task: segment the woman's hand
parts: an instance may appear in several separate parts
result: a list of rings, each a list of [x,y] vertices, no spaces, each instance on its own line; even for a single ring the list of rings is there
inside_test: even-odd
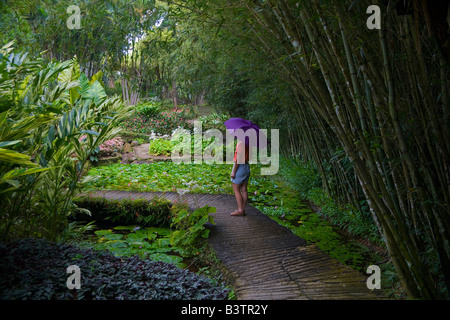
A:
[[[233,171],[230,176],[231,178],[235,178],[235,174]]]

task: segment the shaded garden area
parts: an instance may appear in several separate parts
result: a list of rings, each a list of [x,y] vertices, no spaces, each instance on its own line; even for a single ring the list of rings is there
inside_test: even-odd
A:
[[[0,299],[233,299],[233,292],[207,243],[214,207],[188,208],[182,197],[186,194],[232,194],[229,163],[177,164],[169,160],[172,150],[181,142],[171,139],[183,129],[194,136],[194,121],[200,121],[204,131],[213,128],[225,132],[224,121],[237,116],[256,122],[262,128],[280,130],[280,161],[277,175],[260,175],[261,163],[251,164],[252,174],[249,183],[249,204],[334,258],[366,275],[369,264],[381,267],[383,291],[392,299],[448,299],[450,286],[449,205],[449,59],[447,5],[415,0],[381,2],[381,29],[367,28],[369,1],[207,1],[122,1],[49,1],[0,1],[0,194]],[[180,201],[172,202],[162,197],[151,202],[141,199],[115,201],[89,197],[90,191],[115,190],[142,192],[176,192]],[[82,289],[74,292],[66,288],[66,267],[75,263],[85,270]],[[66,10],[71,4],[79,8],[80,29],[69,27],[73,14]],[[202,153],[213,140],[204,140],[201,146]]]

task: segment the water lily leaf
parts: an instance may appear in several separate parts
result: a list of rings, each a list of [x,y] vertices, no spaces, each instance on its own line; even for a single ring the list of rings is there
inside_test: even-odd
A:
[[[146,245],[146,243],[145,242],[141,242],[137,241],[138,242],[134,242],[130,243],[130,246],[134,248],[138,248],[145,247]]]
[[[103,236],[107,235],[112,234],[112,230],[98,230],[94,232],[97,236]]]
[[[156,253],[150,255],[150,259],[167,263],[173,264],[180,267],[185,267],[185,264],[182,263],[183,259],[182,257],[172,255],[168,255],[163,253]]]
[[[169,247],[170,245],[170,238],[160,238],[162,239],[157,239],[156,242],[157,245],[162,248],[165,247]]]
[[[135,229],[137,227],[133,226],[117,226],[112,229],[120,231],[123,230],[127,230],[131,231]]]
[[[122,239],[123,235],[117,234],[116,234],[110,233],[112,234],[108,234],[104,235],[105,238],[109,240],[118,240]]]
[[[112,241],[108,243],[109,247],[114,248],[127,248],[128,246],[127,244],[122,241]]]
[[[163,236],[170,235],[172,232],[172,230],[168,228],[152,227],[148,227],[150,228],[145,228],[146,231],[150,233],[154,233],[158,235]]]

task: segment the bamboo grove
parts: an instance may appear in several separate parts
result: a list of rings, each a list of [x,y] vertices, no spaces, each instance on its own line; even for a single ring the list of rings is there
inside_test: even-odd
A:
[[[409,1],[410,11],[406,14],[399,11],[395,1],[376,3],[372,1],[287,1],[230,1],[213,4],[208,1],[194,1],[195,5],[179,5],[188,10],[190,18],[208,15],[218,25],[246,43],[250,51],[256,50],[263,53],[272,76],[287,84],[294,103],[284,107],[297,124],[285,133],[284,148],[293,155],[298,153],[306,161],[313,161],[322,173],[325,161],[331,163],[337,186],[327,186],[327,179],[323,180],[325,188],[333,188],[346,195],[349,200],[367,199],[373,217],[385,242],[402,284],[411,298],[441,298],[450,287],[449,200],[450,177],[449,158],[450,153],[448,88],[448,57],[439,40],[431,31],[429,12],[424,2]],[[373,4],[379,4],[382,14],[381,28],[372,30],[366,27],[366,8]],[[431,270],[429,261],[438,261],[439,270]],[[437,280],[439,274],[444,278]]]

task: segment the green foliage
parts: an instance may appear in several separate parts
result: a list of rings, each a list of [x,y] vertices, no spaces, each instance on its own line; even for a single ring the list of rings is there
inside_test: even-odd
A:
[[[172,141],[165,139],[155,139],[153,140],[152,140],[149,146],[149,153],[150,155],[161,156],[159,155],[166,156],[170,156],[172,151],[173,145]]]
[[[321,182],[319,174],[314,164],[310,163],[303,163],[293,158],[280,157],[280,168],[279,172],[300,195],[303,199],[307,199],[308,193],[310,189],[321,187]]]
[[[368,208],[363,205],[365,201],[361,202],[360,210],[348,204],[344,206],[340,205],[330,196],[325,192],[321,186],[319,175],[313,164],[305,164],[292,158],[280,157],[280,173],[286,180],[292,188],[298,192],[302,199],[310,201],[320,208],[320,213],[325,218],[330,220],[334,225],[346,230],[351,234],[355,236],[361,236],[379,244],[383,244],[377,228],[369,212]]]
[[[164,111],[152,116],[144,116],[141,112],[136,112],[129,117],[122,123],[122,127],[127,131],[137,134],[144,134],[148,135],[155,133],[166,135],[169,135],[178,128],[192,129],[192,125],[186,121],[187,119],[187,113],[181,110],[179,111],[171,110],[173,111]]]
[[[186,266],[183,262],[183,258],[176,254],[177,249],[169,244],[173,231],[168,228],[157,228],[155,227],[143,228],[132,226],[118,226],[111,229],[94,231],[96,236],[94,240],[97,243],[93,246],[97,250],[107,250],[111,252],[116,256],[121,257],[137,255],[144,259],[146,258],[155,261],[159,261],[172,264],[180,268],[185,268]]]
[[[52,243],[44,240],[27,239],[6,243],[0,243],[0,271],[2,275],[0,279],[0,300],[7,300],[153,300],[204,300],[226,299],[229,291],[222,284],[214,283],[210,280],[187,270],[182,270],[171,264],[140,258],[137,254],[131,257],[125,256],[117,257],[106,251],[100,251],[88,249],[81,249],[72,245]],[[66,270],[68,266],[74,264],[78,265],[82,271],[82,282],[80,290],[68,290],[66,285],[67,277]]]
[[[203,131],[204,130],[208,130],[213,128],[225,131],[226,127],[224,126],[224,122],[230,119],[230,115],[226,113],[219,113],[213,112],[212,114],[208,115],[201,116],[197,119],[202,122]]]
[[[78,213],[72,217],[72,219],[81,220],[94,220],[97,222],[108,222],[122,225],[133,224],[137,224],[144,227],[156,226],[167,227],[171,224],[171,210],[173,206],[171,202],[166,199],[155,197],[150,201],[144,198],[128,199],[117,200],[113,199],[107,199],[100,197],[83,196],[75,199],[75,203],[79,208],[83,208],[89,211],[89,216],[85,213]]]
[[[126,116],[128,111],[117,97],[108,98],[98,80],[90,80],[79,71],[80,67],[75,59],[63,62],[44,63],[40,60],[28,60],[26,54],[14,52],[10,44],[0,49],[0,99],[1,103],[0,126],[0,199],[2,206],[0,229],[2,238],[28,236],[44,236],[54,240],[67,228],[67,217],[77,210],[71,199],[78,193],[83,174],[89,161],[99,149],[99,145],[115,136],[119,131],[117,125]]]
[[[86,189],[105,189],[139,191],[175,191],[179,189],[186,189],[194,193],[232,193],[232,189],[230,179],[230,174],[232,165],[224,164],[201,164],[191,165],[183,163],[179,164],[169,161],[151,163],[149,164],[130,164],[126,165],[120,164],[114,164],[106,166],[92,167],[87,174],[91,181],[85,185]]]
[[[153,104],[145,103],[146,104],[141,104],[137,106],[136,107],[136,111],[141,115],[144,117],[153,117],[157,116],[160,112],[160,111],[159,107]]]
[[[216,212],[216,208],[207,205],[192,212],[186,209],[178,210],[173,213],[172,222],[172,226],[177,230],[173,232],[171,239],[171,244],[181,249],[183,254],[190,255],[196,255],[200,253],[198,251],[201,246],[202,239],[208,238],[210,230],[205,228],[205,224],[208,223],[214,224],[214,220],[210,213]]]
[[[313,189],[308,192],[308,199],[320,207],[320,214],[331,221],[335,225],[347,231],[354,236],[361,236],[375,243],[383,244],[383,242],[376,226],[373,221],[367,208],[366,211],[359,211],[349,205],[345,207],[338,206],[334,200],[330,197],[321,189]]]
[[[275,207],[269,206],[257,206],[257,209],[261,211],[264,214],[268,216],[282,218],[280,217],[284,217],[290,213],[290,210],[284,207],[280,207],[276,206]]]

